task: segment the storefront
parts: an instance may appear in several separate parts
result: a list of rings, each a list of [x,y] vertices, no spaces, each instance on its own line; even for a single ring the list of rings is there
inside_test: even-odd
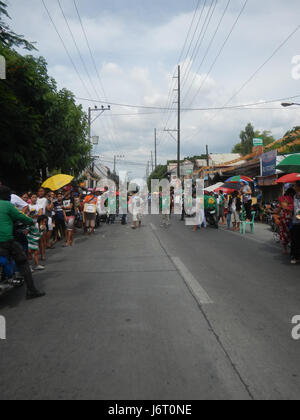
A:
[[[269,203],[273,201],[278,199],[283,193],[283,185],[281,184],[277,184],[276,182],[278,178],[278,175],[270,175],[272,176],[262,177],[257,177],[256,179],[258,187],[262,192],[262,201],[266,203]]]

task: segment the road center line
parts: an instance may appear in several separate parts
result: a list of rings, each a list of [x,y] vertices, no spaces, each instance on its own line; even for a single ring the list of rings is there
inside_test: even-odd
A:
[[[180,258],[176,257],[171,257],[172,261],[183,278],[188,288],[194,297],[200,305],[205,305],[214,303],[210,298],[206,292],[192,274],[188,269],[183,263]]]
[[[155,230],[156,232],[157,228],[153,223],[150,223],[150,226],[154,232]]]

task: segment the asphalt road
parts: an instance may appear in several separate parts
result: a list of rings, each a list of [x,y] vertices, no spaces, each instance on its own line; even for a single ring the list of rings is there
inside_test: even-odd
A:
[[[18,290],[0,300],[0,315],[5,316],[7,323],[7,341],[0,341],[0,399],[118,399],[122,400],[149,399],[167,400],[240,399],[300,399],[300,342],[291,338],[292,316],[300,314],[300,268],[290,266],[280,253],[279,249],[257,238],[210,229],[193,232],[181,222],[173,219],[171,228],[167,230],[160,227],[160,217],[149,217],[145,219],[146,226],[136,231],[119,225],[102,227],[93,238],[79,237],[73,249],[58,248],[48,254],[47,270],[35,277],[38,285],[47,291],[46,299],[28,302],[24,300],[24,290]]]

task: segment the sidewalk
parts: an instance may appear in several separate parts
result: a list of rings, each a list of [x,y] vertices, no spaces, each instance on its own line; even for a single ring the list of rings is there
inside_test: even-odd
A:
[[[231,229],[230,231],[224,226],[220,225],[220,229],[221,229],[229,233],[243,237],[269,246],[272,247],[280,249],[280,243],[276,243],[273,236],[273,233],[270,226],[266,224],[256,223],[255,224],[255,231],[253,235],[250,231],[249,225],[246,229],[246,235],[243,235],[239,232],[233,232]]]

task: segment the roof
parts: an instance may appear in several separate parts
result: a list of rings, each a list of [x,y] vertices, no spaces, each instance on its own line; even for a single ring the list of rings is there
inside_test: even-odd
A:
[[[205,159],[200,159],[196,160],[196,166],[199,168],[208,166],[207,165],[207,160]]]
[[[241,158],[241,156],[240,154],[232,153],[228,153],[226,154],[211,154],[209,155],[210,161],[210,166],[216,166],[225,164],[226,167],[227,162],[228,162]],[[236,166],[240,165],[245,162],[243,161],[238,162],[233,164],[228,165],[230,166]]]

